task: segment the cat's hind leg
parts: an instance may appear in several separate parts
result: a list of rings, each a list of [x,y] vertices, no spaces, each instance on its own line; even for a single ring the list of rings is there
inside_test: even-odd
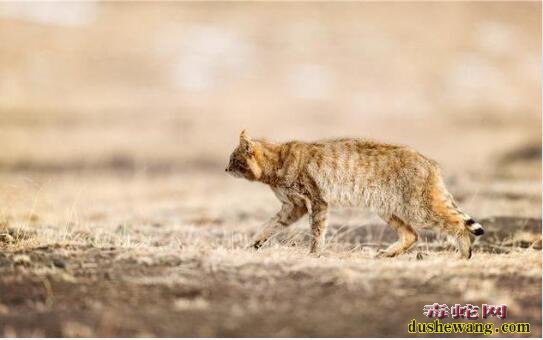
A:
[[[388,249],[381,250],[377,253],[377,257],[393,257],[403,253],[409,249],[418,239],[418,236],[416,232],[413,227],[406,223],[395,215],[392,215],[384,220],[397,232],[399,239],[394,243],[387,248]]]

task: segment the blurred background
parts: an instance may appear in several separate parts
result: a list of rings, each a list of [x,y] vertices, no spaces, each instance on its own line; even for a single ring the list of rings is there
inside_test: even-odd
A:
[[[144,2],[0,2],[0,337],[223,336],[403,337],[411,319],[428,320],[420,313],[426,303],[508,304],[508,322],[531,322],[533,337],[541,334],[541,2],[508,2],[212,3]],[[485,227],[485,235],[474,242],[474,258],[469,262],[452,260],[453,252],[437,233],[424,232],[411,252],[394,259],[375,260],[374,254],[398,237],[377,216],[361,209],[333,209],[330,214],[325,256],[317,258],[307,255],[309,240],[307,220],[303,219],[257,252],[246,248],[262,224],[281,206],[269,188],[227,176],[223,170],[243,128],[252,136],[277,141],[356,137],[409,145],[441,163],[447,186],[461,207]]]
[[[129,170],[152,174],[191,169],[221,171],[243,127],[253,136],[279,141],[294,139],[308,140],[341,136],[364,137],[410,145],[440,162],[449,174],[474,172],[483,176],[508,176],[511,172],[540,178],[541,132],[540,52],[541,48],[541,4],[537,2],[381,3],[198,3],[151,2],[135,3],[53,2],[39,3],[4,2],[0,3],[0,169],[4,171],[30,171],[45,172],[97,170]]]

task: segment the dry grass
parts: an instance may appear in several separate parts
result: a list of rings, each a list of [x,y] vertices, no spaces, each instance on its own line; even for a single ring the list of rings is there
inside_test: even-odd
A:
[[[270,191],[261,186],[207,173],[186,173],[182,176],[102,175],[79,174],[41,177],[37,175],[3,174],[3,186],[0,269],[0,314],[4,335],[33,336],[120,336],[405,336],[408,321],[414,318],[422,320],[422,306],[431,303],[506,303],[510,308],[510,320],[532,322],[532,335],[540,334],[541,252],[532,246],[541,231],[541,219],[522,217],[483,219],[489,233],[475,244],[475,255],[471,261],[456,259],[444,239],[428,231],[411,252],[394,259],[374,259],[375,251],[393,241],[395,237],[383,223],[365,211],[337,210],[332,213],[326,251],[319,257],[308,255],[308,222],[303,221],[273,239],[260,251],[247,250],[246,246],[260,223],[279,207]],[[504,187],[484,187],[487,194],[478,196],[470,209],[491,210],[514,216],[499,199]],[[523,208],[537,217],[540,198],[524,191]],[[466,197],[477,195],[468,190]],[[514,184],[507,192],[516,191]]]
[[[541,109],[540,78],[541,4],[503,2],[274,4],[172,3],[95,3],[73,4],[82,22],[64,23],[67,5],[60,3],[40,6],[13,2],[0,4],[0,324],[0,336],[407,336],[407,324],[413,317],[422,320],[422,306],[431,303],[506,303],[511,308],[507,321],[531,322],[533,336],[541,336]],[[343,209],[332,211],[325,253],[320,257],[308,256],[308,221],[302,221],[257,252],[244,248],[261,223],[280,207],[274,195],[264,187],[224,176],[223,167],[242,127],[252,135],[278,141],[352,136],[410,145],[440,163],[449,187],[463,208],[483,223],[488,233],[476,242],[472,261],[457,260],[445,239],[426,232],[412,251],[395,259],[374,259],[376,250],[394,241],[394,235],[380,220],[366,211]]]

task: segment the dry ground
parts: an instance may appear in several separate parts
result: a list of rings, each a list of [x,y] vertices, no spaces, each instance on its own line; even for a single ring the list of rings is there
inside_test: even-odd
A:
[[[103,2],[35,4],[3,1],[0,5],[0,319],[0,336],[406,336],[410,319],[424,320],[423,305],[434,303],[508,304],[508,321],[531,322],[533,337],[541,334],[541,2],[459,2],[259,3]],[[326,251],[321,257],[308,256],[308,221],[303,220],[258,251],[244,249],[260,224],[280,207],[269,188],[224,176],[223,167],[243,127],[252,135],[279,141],[354,136],[410,145],[441,164],[448,186],[460,205],[483,224],[488,233],[476,241],[473,260],[457,260],[445,240],[431,232],[423,233],[416,248],[396,259],[374,259],[375,252],[395,240],[387,225],[366,211],[338,210],[332,211]]]
[[[93,173],[69,173],[45,176],[33,174],[3,174],[1,183],[2,221],[0,235],[0,330],[7,336],[407,336],[407,323],[413,318],[424,320],[422,306],[432,303],[505,303],[510,307],[507,322],[520,321],[532,323],[532,336],[541,335],[541,244],[540,193],[535,181],[502,180],[501,185],[477,184],[466,179],[450,185],[462,204],[472,211],[483,213],[487,234],[476,242],[474,258],[469,261],[457,259],[444,239],[431,232],[424,233],[415,250],[394,259],[374,259],[375,251],[394,240],[394,236],[383,223],[367,212],[352,210],[337,210],[332,213],[327,248],[322,257],[308,256],[307,221],[302,221],[258,251],[244,249],[260,223],[279,207],[270,190],[262,186],[211,173],[188,171],[182,174]]]

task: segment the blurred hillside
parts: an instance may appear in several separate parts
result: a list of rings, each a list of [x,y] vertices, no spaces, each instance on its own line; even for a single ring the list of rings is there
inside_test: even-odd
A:
[[[541,3],[312,3],[85,3],[0,3],[0,134],[2,142],[1,170],[30,170],[47,171],[113,167],[146,170],[174,170],[195,167],[220,170],[243,127],[251,134],[277,140],[346,136],[369,137],[413,146],[442,163],[450,172],[485,171],[499,167],[502,157],[528,150],[540,176],[541,109],[540,84]]]

